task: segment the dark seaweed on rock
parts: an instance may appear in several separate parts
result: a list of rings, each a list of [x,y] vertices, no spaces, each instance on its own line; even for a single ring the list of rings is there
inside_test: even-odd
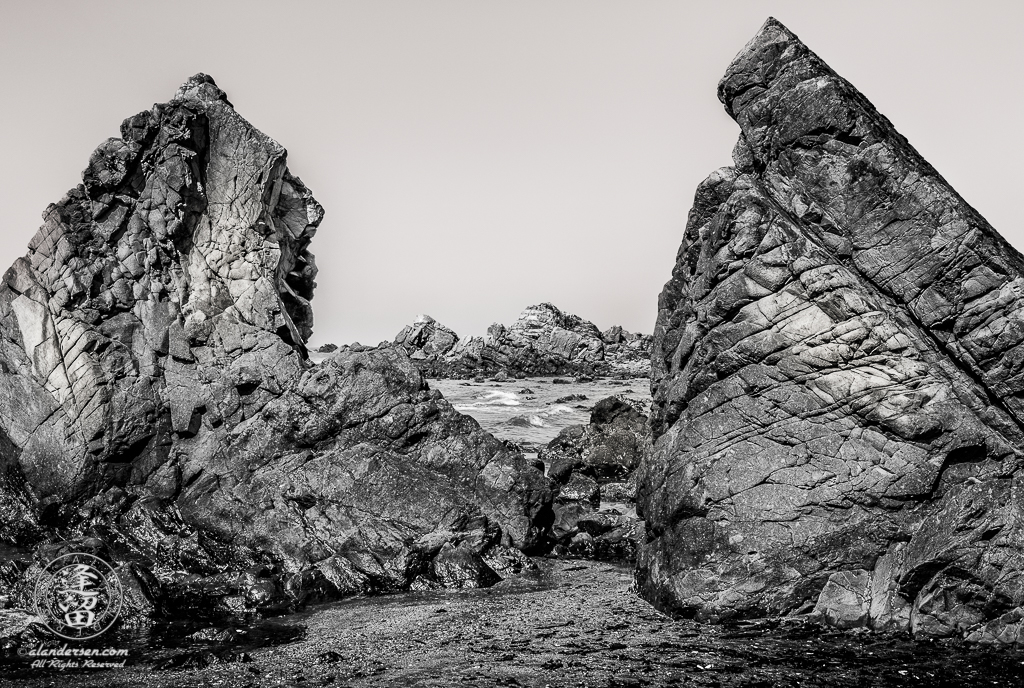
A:
[[[741,129],[732,166],[715,172],[698,188],[673,274],[661,296],[652,357],[654,454],[643,471],[638,500],[648,527],[648,540],[640,555],[639,578],[642,593],[659,607],[711,619],[814,610],[835,624],[1012,643],[1024,641],[1024,547],[1021,457],[1024,405],[1024,260],[936,172],[869,102],[773,18],[732,62],[719,86],[719,97]]]
[[[116,558],[130,555],[156,573],[167,604],[191,603],[231,611],[271,608],[309,596],[405,588],[423,576],[431,586],[493,582],[495,573],[480,558],[497,547],[531,548],[543,540],[551,494],[542,474],[427,387],[421,374],[399,350],[342,348],[318,365],[309,362],[305,344],[311,333],[315,263],[308,246],[324,214],[307,187],[287,169],[286,151],[239,116],[211,78],[197,74],[169,101],[125,120],[121,138],[107,140],[92,155],[81,184],[45,211],[45,223],[0,284],[0,512],[5,518],[0,537],[14,545],[99,534]],[[446,581],[446,571],[458,571],[458,580]]]

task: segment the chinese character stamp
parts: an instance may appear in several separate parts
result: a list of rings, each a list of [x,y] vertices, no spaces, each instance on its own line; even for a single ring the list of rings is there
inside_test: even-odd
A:
[[[47,564],[38,577],[34,592],[35,613],[42,618],[45,626],[56,635],[67,639],[82,640],[98,636],[110,628],[118,618],[123,601],[123,591],[121,582],[113,568],[105,561],[91,554],[76,552],[59,556]]]

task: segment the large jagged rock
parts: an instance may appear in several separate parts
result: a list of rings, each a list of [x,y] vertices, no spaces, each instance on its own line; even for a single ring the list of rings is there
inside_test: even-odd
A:
[[[112,545],[149,557],[173,588],[173,572],[229,578],[205,581],[228,596],[239,590],[332,588],[337,592],[402,588],[421,574],[445,543],[478,556],[491,547],[512,546],[528,549],[543,540],[551,496],[543,475],[428,388],[408,358],[396,349],[338,350],[317,366],[309,362],[305,344],[312,330],[312,299],[316,268],[308,247],[324,213],[307,188],[287,168],[285,150],[240,117],[210,77],[197,74],[169,101],[124,121],[121,138],[107,140],[93,153],[80,185],[45,212],[45,223],[0,285],[0,469],[13,465],[10,480],[0,471],[0,511],[17,510],[19,493],[4,488],[25,482],[32,503],[21,532],[33,529],[33,513],[66,536],[101,530]],[[235,572],[257,564],[273,583],[247,584]],[[424,550],[419,540],[443,532],[446,540]]]
[[[525,309],[510,327],[495,323],[489,328],[486,336],[462,339],[429,316],[421,315],[395,337],[394,344],[403,348],[428,376],[442,378],[461,378],[502,374],[523,377],[549,375],[603,375],[623,377],[647,377],[650,371],[649,356],[652,337],[627,332],[617,325],[603,333],[592,323],[576,315],[564,313],[550,303],[543,303]]]
[[[718,170],[699,186],[672,277],[661,295],[652,364],[654,454],[641,479],[639,503],[649,529],[637,573],[642,593],[659,607],[708,619],[812,610],[835,623],[1015,643],[1024,639],[1024,475],[1021,471],[1024,409],[1024,260],[948,185],[865,99],[777,21],[771,19],[730,65],[719,87],[720,98],[741,129],[732,167]]]
[[[394,338],[394,344],[404,348],[414,361],[425,361],[429,364],[435,362],[453,349],[460,340],[457,334],[428,315],[419,315],[411,326],[407,326]]]

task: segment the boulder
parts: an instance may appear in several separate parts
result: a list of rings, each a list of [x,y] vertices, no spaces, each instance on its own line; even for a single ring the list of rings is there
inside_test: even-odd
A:
[[[870,585],[872,577],[870,572],[860,569],[858,570],[837,572],[832,574],[821,591],[817,602],[813,611],[830,624],[842,628],[855,628],[867,625],[870,615],[871,596]]]
[[[651,451],[650,433],[647,420],[627,398],[613,396],[601,400],[592,408],[590,425],[568,426],[537,455],[546,466],[548,475],[559,488],[554,505],[555,521],[551,532],[557,543],[555,551],[585,558],[635,561],[637,543],[643,534],[643,523],[630,505],[635,499],[635,470]],[[624,510],[597,510],[602,501],[618,503]]]
[[[594,560],[635,562],[638,544],[643,539],[644,523],[636,518],[600,512],[582,518],[578,521],[576,534],[571,537],[566,548],[569,555]],[[594,526],[598,523],[596,519],[600,519],[600,534],[594,535]],[[609,519],[613,527],[607,527]]]
[[[589,426],[576,425],[565,428],[538,454],[548,467],[548,476],[557,482],[564,483],[571,475],[580,474],[588,476],[602,483],[627,482],[650,450],[651,444],[647,417],[641,414],[622,397],[612,396],[601,400],[593,407]]]
[[[600,492],[598,483],[590,477],[580,474],[573,474],[560,487],[555,503],[582,503],[594,507],[598,507]]]
[[[488,544],[530,549],[546,541],[552,494],[542,473],[431,390],[406,354],[395,348],[340,347],[314,365],[308,355],[316,265],[308,248],[324,214],[309,190],[288,168],[285,149],[244,121],[210,77],[197,74],[171,100],[124,120],[120,135],[96,149],[79,185],[46,211],[43,226],[0,283],[0,513],[11,516],[0,529],[4,541],[51,539],[57,526],[65,537],[96,535],[109,544],[112,558],[129,557],[156,572],[159,587],[134,570],[140,601],[149,588],[167,590],[167,603],[241,610],[278,608],[281,599],[406,588],[425,565],[414,542],[434,532],[491,532]]]
[[[574,475],[562,485],[557,494],[552,507],[553,511],[552,538],[554,542],[564,542],[579,532],[578,522],[592,514],[599,505],[600,493],[598,484],[591,478],[581,475]]]
[[[481,557],[478,553],[464,542],[456,547],[448,543],[442,547],[431,563],[431,570],[432,580],[437,581],[440,587],[458,589],[488,587],[501,580],[500,578]]]
[[[660,298],[652,360],[654,452],[642,470],[637,504],[648,528],[637,566],[640,592],[659,608],[708,620],[786,613],[814,608],[837,624],[1016,643],[1024,586],[1021,449],[1024,445],[1024,259],[936,173],[871,104],[780,23],[771,18],[732,62],[719,86],[719,97],[741,130],[732,167],[717,170],[698,188],[673,273]]]
[[[539,454],[548,464],[548,473],[559,487],[553,507],[554,517],[552,532],[555,553],[596,560],[635,561],[638,544],[644,533],[644,525],[631,505],[635,496],[635,467],[650,452],[650,440],[645,417],[638,414],[633,407],[620,397],[610,397],[599,402],[592,413],[592,425],[568,427]],[[626,482],[612,482],[624,477]]]

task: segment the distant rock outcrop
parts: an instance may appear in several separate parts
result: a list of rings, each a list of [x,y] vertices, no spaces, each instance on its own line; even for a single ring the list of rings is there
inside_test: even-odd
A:
[[[307,595],[446,585],[445,571],[460,570],[459,587],[496,579],[483,558],[503,547],[529,548],[544,540],[551,494],[542,474],[431,390],[407,357],[392,349],[334,351],[319,366],[309,362],[305,344],[312,330],[311,306],[316,268],[308,247],[324,213],[307,188],[287,168],[285,150],[241,118],[211,78],[198,74],[169,101],[125,120],[121,138],[107,140],[93,153],[80,185],[45,212],[45,223],[0,285],[0,513],[8,517],[0,537],[27,542],[58,529],[64,537],[98,535],[117,553],[131,550],[133,561],[148,562],[168,600],[189,600],[201,609],[237,611],[286,604]]]
[[[459,338],[456,333],[438,322],[428,315],[419,315],[412,325],[404,328],[394,339],[394,343],[404,348],[411,358],[417,362],[434,363],[451,351],[459,343]]]
[[[642,478],[638,500],[649,527],[637,574],[643,595],[660,607],[710,619],[813,610],[836,624],[1001,642],[1024,641],[1024,471],[1024,260],[948,185],[865,99],[777,21],[770,19],[727,69],[718,94],[741,129],[733,166],[713,173],[698,189],[673,275],[661,295],[653,358],[655,450]]]
[[[527,307],[510,327],[494,323],[484,337],[472,337],[462,340],[452,331],[425,314],[420,316],[396,336],[394,343],[405,350],[427,376],[442,378],[463,378],[501,374],[520,377],[552,375],[600,375],[616,377],[647,377],[650,371],[649,355],[652,337],[629,333],[616,325],[603,333],[592,323],[575,315],[564,313],[550,303]]]

